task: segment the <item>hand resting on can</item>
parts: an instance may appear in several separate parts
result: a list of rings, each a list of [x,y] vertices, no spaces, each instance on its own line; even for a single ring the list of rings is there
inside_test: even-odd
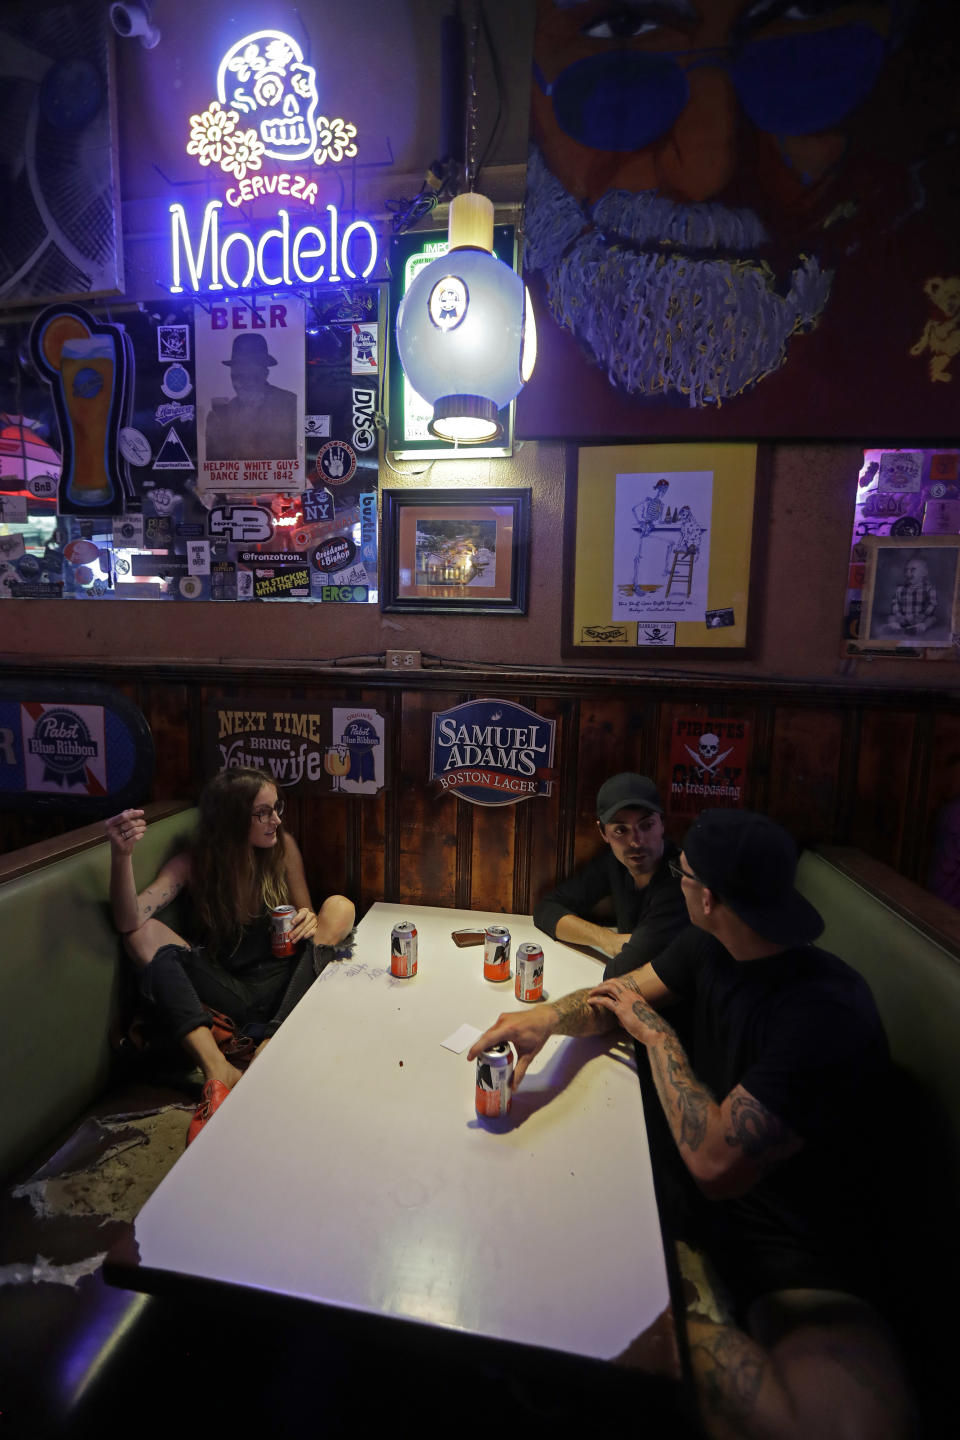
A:
[[[482,1050],[492,1045],[507,1042],[514,1046],[517,1057],[511,1088],[516,1090],[530,1064],[553,1032],[557,1021],[557,1015],[553,1006],[545,1003],[519,1012],[506,1012],[501,1014],[493,1026],[480,1036],[468,1052],[467,1059],[473,1061]]]

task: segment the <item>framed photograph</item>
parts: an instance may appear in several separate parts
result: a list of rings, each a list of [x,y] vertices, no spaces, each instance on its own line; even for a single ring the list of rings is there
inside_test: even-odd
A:
[[[570,657],[601,653],[612,659],[647,659],[655,652],[683,650],[685,657],[747,654],[752,631],[751,578],[756,566],[755,523],[759,492],[757,446],[737,443],[586,446],[570,452],[567,474],[564,535],[563,654]]]
[[[525,614],[527,606],[530,489],[388,489],[383,491],[383,611]]]
[[[868,552],[861,615],[860,640],[875,648],[946,648],[952,646],[957,627],[958,579],[960,572],[960,535],[921,535],[914,538],[875,536],[864,539]]]

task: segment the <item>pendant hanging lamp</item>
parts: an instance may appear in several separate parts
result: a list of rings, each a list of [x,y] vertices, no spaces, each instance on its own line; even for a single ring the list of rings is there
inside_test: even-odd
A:
[[[455,444],[478,444],[497,439],[503,432],[498,412],[508,405],[531,375],[536,357],[536,330],[529,294],[517,273],[493,254],[493,205],[486,197],[469,191],[451,200],[449,219],[449,250],[418,272],[397,313],[397,342],[402,368],[410,384],[434,410],[428,427],[432,435]]]

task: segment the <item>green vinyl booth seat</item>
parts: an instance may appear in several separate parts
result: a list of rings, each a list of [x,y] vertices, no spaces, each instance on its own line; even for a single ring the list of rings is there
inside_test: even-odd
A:
[[[99,1097],[109,1083],[111,1071],[111,1031],[119,1016],[122,944],[112,922],[109,905],[110,846],[105,840],[5,879],[0,865],[0,1011],[3,1039],[0,1048],[0,1091],[9,1101],[0,1107],[0,1181],[8,1176]],[[165,859],[188,842],[196,822],[196,808],[186,808],[150,821],[145,836],[135,851],[134,866],[138,889],[149,883]],[[181,918],[176,901],[162,915],[175,929]],[[149,807],[169,812],[170,805]]]
[[[955,1312],[960,1284],[960,1014],[960,913],[862,852],[838,847],[824,847],[801,855],[796,885],[824,916],[825,930],[819,943],[855,967],[869,983],[883,1021],[897,1073],[894,1094],[888,1098],[883,1165],[885,1193],[876,1198],[889,1218],[890,1250],[875,1257],[880,1287],[895,1298],[895,1327],[906,1353],[924,1422],[921,1434],[940,1435],[938,1416],[954,1409],[951,1387],[955,1364],[955,1325],[943,1319]]]

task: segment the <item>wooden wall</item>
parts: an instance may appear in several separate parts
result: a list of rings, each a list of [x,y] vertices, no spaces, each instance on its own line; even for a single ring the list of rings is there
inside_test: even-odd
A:
[[[645,679],[496,670],[430,670],[394,678],[377,669],[348,674],[325,667],[45,667],[43,676],[113,685],[142,708],[154,735],[158,764],[151,799],[193,798],[204,781],[200,722],[206,705],[260,694],[302,709],[322,703],[375,707],[389,719],[388,787],[377,797],[293,795],[287,819],[305,852],[314,899],[342,890],[364,908],[376,899],[528,913],[537,898],[595,851],[594,798],[607,774],[630,768],[654,775],[665,793],[670,785],[670,729],[674,718],[736,718],[751,722],[753,743],[745,800],[790,827],[799,840],[853,845],[922,883],[928,868],[934,819],[960,768],[960,696],[753,680]],[[431,714],[480,695],[513,700],[555,720],[557,780],[551,796],[499,808],[473,806],[427,783]],[[0,850],[10,850],[69,827],[55,812],[40,810],[20,816],[0,814]],[[679,841],[687,821],[670,819],[668,827]]]

